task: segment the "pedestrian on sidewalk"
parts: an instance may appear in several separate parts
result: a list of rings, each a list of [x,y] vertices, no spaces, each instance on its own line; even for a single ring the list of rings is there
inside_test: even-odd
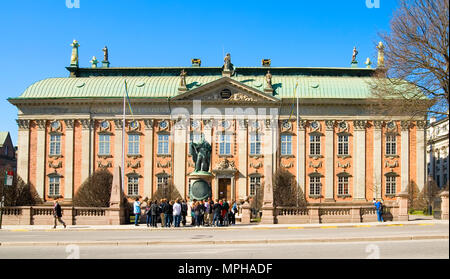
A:
[[[214,211],[213,213],[214,202],[210,197],[208,202],[209,204],[208,212],[209,210],[208,215],[209,219],[208,222],[209,226],[213,226],[214,224],[213,225]]]
[[[135,218],[135,226],[139,226],[140,217],[141,213],[141,206],[140,199],[141,198],[137,197],[133,205]]]
[[[235,225],[235,216],[237,212],[237,205],[236,201],[233,201],[232,203],[232,207],[230,211],[230,223],[233,225]]]
[[[217,198],[216,201],[213,207],[214,214],[213,221],[213,225],[217,227],[220,226],[221,219],[221,215],[222,207],[220,202]]]
[[[158,216],[160,213],[160,208],[156,199],[151,205],[150,207],[151,217],[151,221],[152,227],[158,228],[157,227]]]
[[[174,225],[174,227],[178,227],[180,226],[181,216],[181,204],[179,199],[177,199],[173,206]]]
[[[171,227],[173,218],[173,201],[169,201],[166,208],[165,215],[166,219],[165,224],[166,222],[166,227]]]
[[[377,214],[377,218],[379,222],[384,222],[382,215],[383,213],[383,205],[381,201],[382,200],[377,200],[375,203],[376,210]]]
[[[146,221],[147,228],[148,227],[150,227],[151,223],[152,216],[151,214],[150,207],[151,209],[152,202],[150,201],[148,201],[145,209]]]
[[[167,199],[161,199],[160,208],[161,227],[166,227],[166,222],[165,213],[167,210],[168,203],[167,205],[166,200]]]
[[[228,201],[225,199],[224,199],[222,207],[222,212],[223,222],[225,226],[228,226],[229,224],[229,209],[230,207]]]
[[[186,226],[186,218],[188,210],[188,206],[185,200],[182,200],[181,205],[181,224],[182,222],[183,226]]]
[[[203,224],[206,225],[204,226],[209,225],[209,206],[210,208],[209,200],[204,200],[204,204],[203,202],[204,208],[204,215]]]
[[[195,205],[197,201],[195,198],[194,200],[190,202],[190,206],[188,207],[190,207],[191,215],[191,226],[195,226],[196,224],[195,215],[194,208],[195,210]]]
[[[65,223],[62,219],[62,209],[57,199],[56,201],[55,199],[54,204],[53,212],[54,218],[54,227],[52,228],[56,228],[57,224],[57,221],[63,224],[64,228],[66,228],[66,224]]]

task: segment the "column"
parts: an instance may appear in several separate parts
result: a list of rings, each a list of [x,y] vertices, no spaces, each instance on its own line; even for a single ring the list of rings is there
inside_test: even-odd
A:
[[[299,157],[298,160],[298,178],[297,182],[304,196],[306,197],[305,189],[306,167],[306,160],[305,139],[305,129],[306,121],[300,119],[299,124],[299,128],[297,136],[297,144],[298,152],[297,156]]]
[[[425,133],[426,121],[417,121],[416,130],[416,165],[417,169],[416,172],[417,176],[417,180],[416,182],[420,191],[422,191],[423,187],[425,186],[426,180],[426,162],[425,137]]]
[[[173,163],[174,161],[173,171],[174,183],[176,188],[182,197],[186,196],[185,195],[185,188],[186,166],[187,161],[186,158],[186,150],[187,130],[187,126],[184,120],[182,120],[177,122],[174,126],[174,150],[173,154],[174,158]]]
[[[374,129],[373,158],[374,165],[373,170],[373,192],[374,197],[378,199],[381,198],[382,178],[382,127],[383,121],[373,120]]]
[[[325,161],[325,201],[330,202],[334,202],[334,152],[334,126],[335,120],[328,120],[324,122],[326,127],[325,136],[325,153],[324,157]]]
[[[365,184],[366,158],[366,140],[365,133],[366,121],[362,120],[354,121],[354,131],[353,154],[353,163],[354,181],[353,185],[354,191],[354,201],[366,201],[365,190]]]
[[[81,142],[82,146],[81,157],[81,183],[84,183],[89,176],[90,174],[90,166],[89,168],[90,160],[90,153],[94,151],[92,150],[91,152],[90,147],[90,134],[91,120],[89,119],[81,119],[80,121],[82,126],[81,137],[82,137]]]
[[[46,120],[36,120],[37,126],[37,141],[36,164],[36,188],[37,192],[42,199],[45,200],[45,170],[46,148]]]
[[[74,179],[73,181],[74,173],[73,175],[74,151],[74,120],[64,120],[66,128],[65,131],[65,150],[64,163],[65,167],[64,182],[65,187],[64,198],[67,201],[72,201],[73,195],[73,190],[74,184],[73,186]]]
[[[409,184],[409,128],[410,122],[408,121],[401,121],[401,176],[401,192],[406,192]]]
[[[144,136],[144,193],[144,197],[149,197],[149,198],[153,196],[153,153],[154,155],[153,148],[153,125],[154,121],[151,119],[147,119],[143,121],[145,125]]]
[[[30,120],[25,120],[20,119],[16,120],[19,127],[18,134],[18,148],[17,169],[17,173],[19,177],[21,177],[24,182],[27,183],[29,182],[29,152],[30,132],[29,128]]]
[[[248,119],[240,119],[235,121],[239,122],[238,123],[237,136],[238,152],[238,166],[239,176],[238,181],[239,199],[245,199],[248,195],[247,190],[248,160],[247,162],[248,156],[248,150],[247,152],[248,144],[248,134],[247,130],[248,126]]]

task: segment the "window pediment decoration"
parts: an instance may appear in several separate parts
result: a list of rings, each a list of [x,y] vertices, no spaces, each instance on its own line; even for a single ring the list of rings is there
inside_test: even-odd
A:
[[[162,131],[169,132],[170,124],[168,120],[162,120],[158,122],[158,132],[164,132]]]
[[[321,123],[318,121],[313,121],[309,123],[309,125],[311,132],[320,132],[321,130]]]
[[[341,121],[337,123],[338,131],[338,133],[342,133],[344,132],[348,133],[349,131],[349,124],[345,121]]]
[[[106,120],[102,120],[101,122],[100,120],[99,127],[99,131],[102,132],[110,132],[111,128],[110,122]]]
[[[324,134],[319,131],[315,130],[317,131],[313,131],[308,134],[311,136],[324,136]]]
[[[352,134],[346,131],[342,132],[335,133],[339,136],[352,136]]]
[[[339,177],[351,177],[353,176],[349,173],[345,171],[341,172],[336,175]]]
[[[252,173],[248,174],[249,177],[263,177],[263,175],[257,172]]]
[[[59,135],[62,131],[62,126],[60,121],[56,120],[55,120],[50,123],[50,132],[57,133],[59,133]]]
[[[316,172],[312,172],[308,174],[308,176],[313,177],[324,177],[324,175],[320,173],[315,171]]]
[[[142,176],[134,170],[131,172],[129,172],[125,174],[127,177],[135,177],[142,178]]]
[[[48,177],[58,177],[62,178],[64,176],[62,175],[60,173],[59,174],[55,168],[54,172],[47,174]]]
[[[285,133],[292,133],[292,127],[293,127],[292,123],[288,120],[284,120],[283,122],[282,120],[281,127],[281,131]]]
[[[168,177],[172,176],[164,171],[166,170],[163,170],[163,171],[156,174],[154,175],[157,177]]]
[[[397,126],[395,121],[390,121],[386,123],[386,132],[395,133],[397,133]]]
[[[383,175],[387,176],[394,177],[398,177],[401,176],[396,173],[397,172],[390,171],[392,172],[388,172]]]
[[[128,126],[128,130],[129,134],[131,132],[139,132],[141,127],[140,122],[137,120],[133,120],[129,122],[127,128]]]

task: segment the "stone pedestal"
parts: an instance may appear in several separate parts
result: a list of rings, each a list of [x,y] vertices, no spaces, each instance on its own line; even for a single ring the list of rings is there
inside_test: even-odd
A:
[[[397,221],[407,221],[409,220],[408,209],[408,200],[409,194],[406,192],[401,192],[395,197],[397,197],[398,211],[398,215],[393,217]]]
[[[125,221],[123,202],[123,193],[121,185],[121,174],[120,167],[115,167],[114,170],[110,201],[110,208],[108,216],[108,224],[113,225],[125,224],[126,220]]]
[[[311,206],[309,209],[309,216],[310,218],[309,223],[313,224],[316,223],[320,223],[319,207],[317,206]]]
[[[265,177],[266,183],[264,187],[264,195],[262,209],[262,213],[261,224],[275,224],[276,220],[274,212],[275,211],[273,199],[272,173],[272,169],[271,166],[267,166],[266,169],[265,173],[266,179]]]
[[[352,207],[351,210],[351,222],[354,223],[360,223],[361,221],[361,208],[359,207]]]
[[[441,220],[449,220],[449,191],[445,191],[440,194],[441,200]]]
[[[251,222],[251,207],[247,200],[242,206],[242,210],[241,221],[242,224],[250,224]]]
[[[210,198],[212,198],[212,190],[211,185],[213,178],[213,174],[208,172],[204,172],[200,171],[201,172],[193,172],[188,176],[190,181],[191,188],[189,193],[188,194],[189,197],[191,201],[195,199],[198,200],[204,200]],[[204,183],[206,183],[208,187],[203,187]]]

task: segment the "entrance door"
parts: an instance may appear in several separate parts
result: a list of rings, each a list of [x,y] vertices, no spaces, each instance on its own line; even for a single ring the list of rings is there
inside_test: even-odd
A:
[[[218,196],[219,200],[225,198],[230,201],[231,197],[231,179],[229,178],[220,178],[219,181],[219,191]]]

